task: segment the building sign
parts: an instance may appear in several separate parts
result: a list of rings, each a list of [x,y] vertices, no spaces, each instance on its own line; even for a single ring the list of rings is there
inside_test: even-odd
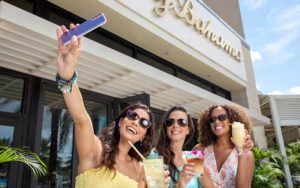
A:
[[[200,18],[195,15],[196,8],[195,8],[193,0],[186,0],[182,4],[182,0],[162,0],[162,4],[154,8],[154,11],[156,15],[160,16],[164,16],[168,13],[166,12],[172,11],[175,16],[184,20],[187,24],[191,26],[198,32],[214,44],[222,49],[232,57],[239,62],[241,61],[241,50],[236,49],[228,40],[216,31],[213,29],[212,24],[213,25],[212,21],[208,20],[204,20]]]

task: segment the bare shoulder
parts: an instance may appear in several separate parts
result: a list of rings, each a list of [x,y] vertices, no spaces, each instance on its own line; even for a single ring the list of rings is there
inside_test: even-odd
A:
[[[195,145],[192,150],[198,150],[202,151],[206,148],[201,144],[200,143],[196,145]]]
[[[145,177],[145,175],[144,166],[142,162],[138,161],[137,162],[137,170],[138,178],[140,181],[144,181]]]

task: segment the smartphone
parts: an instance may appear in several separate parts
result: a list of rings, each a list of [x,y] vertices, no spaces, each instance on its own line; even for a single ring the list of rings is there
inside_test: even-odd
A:
[[[71,29],[67,32],[63,34],[61,38],[64,45],[66,45],[69,43],[70,43],[72,36],[76,35],[78,38],[95,29],[101,26],[107,22],[107,20],[104,14],[102,13],[97,16],[82,23],[77,27],[73,29]]]

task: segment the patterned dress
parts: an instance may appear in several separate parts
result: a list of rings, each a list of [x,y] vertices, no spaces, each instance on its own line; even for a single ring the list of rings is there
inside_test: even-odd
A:
[[[234,188],[235,186],[235,181],[237,172],[238,162],[238,151],[234,148],[222,166],[219,172],[218,171],[216,160],[214,152],[213,145],[211,145],[206,147],[204,151],[205,153],[204,165],[205,169],[209,172],[210,177],[217,188]]]

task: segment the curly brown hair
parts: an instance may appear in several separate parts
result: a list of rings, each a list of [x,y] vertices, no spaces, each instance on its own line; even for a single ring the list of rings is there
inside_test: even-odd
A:
[[[187,114],[188,125],[190,130],[188,135],[187,135],[185,139],[184,144],[185,145],[193,138],[194,130],[195,132],[194,127],[191,116],[188,113],[186,109],[182,106],[175,106],[171,108],[164,114],[164,115],[162,119],[160,133],[157,144],[156,145],[156,149],[158,153],[162,155],[164,159],[164,163],[169,165],[170,176],[173,181],[177,183],[176,177],[175,179],[176,173],[180,173],[174,163],[174,160],[175,154],[171,149],[170,144],[170,140],[167,135],[167,130],[166,121],[169,117],[172,112],[177,111],[181,111]]]
[[[140,152],[143,156],[147,156],[150,152],[152,148],[153,142],[154,129],[155,125],[154,116],[150,110],[149,107],[143,104],[139,103],[137,103],[129,106],[122,111],[109,126],[103,129],[102,134],[101,136],[100,134],[100,140],[102,141],[103,151],[102,153],[103,163],[101,166],[104,166],[110,170],[114,170],[115,158],[119,151],[118,147],[120,139],[120,134],[119,127],[118,125],[120,120],[125,117],[128,110],[142,109],[146,111],[147,112],[149,116],[149,120],[152,124],[147,130],[145,137],[143,140],[136,143],[134,145]],[[141,157],[135,152],[133,148],[131,148],[128,153],[130,157],[137,160],[138,161],[142,161]]]
[[[198,124],[198,125],[200,140],[200,145],[204,147],[205,147],[214,143],[217,139],[217,138],[213,133],[210,126],[209,118],[211,117],[212,111],[218,107],[220,107],[224,109],[225,110],[230,123],[232,123],[235,121],[243,123],[249,134],[251,133],[251,123],[247,114],[239,107],[235,105],[214,105],[212,106],[211,106],[206,110],[202,113],[201,112]]]

